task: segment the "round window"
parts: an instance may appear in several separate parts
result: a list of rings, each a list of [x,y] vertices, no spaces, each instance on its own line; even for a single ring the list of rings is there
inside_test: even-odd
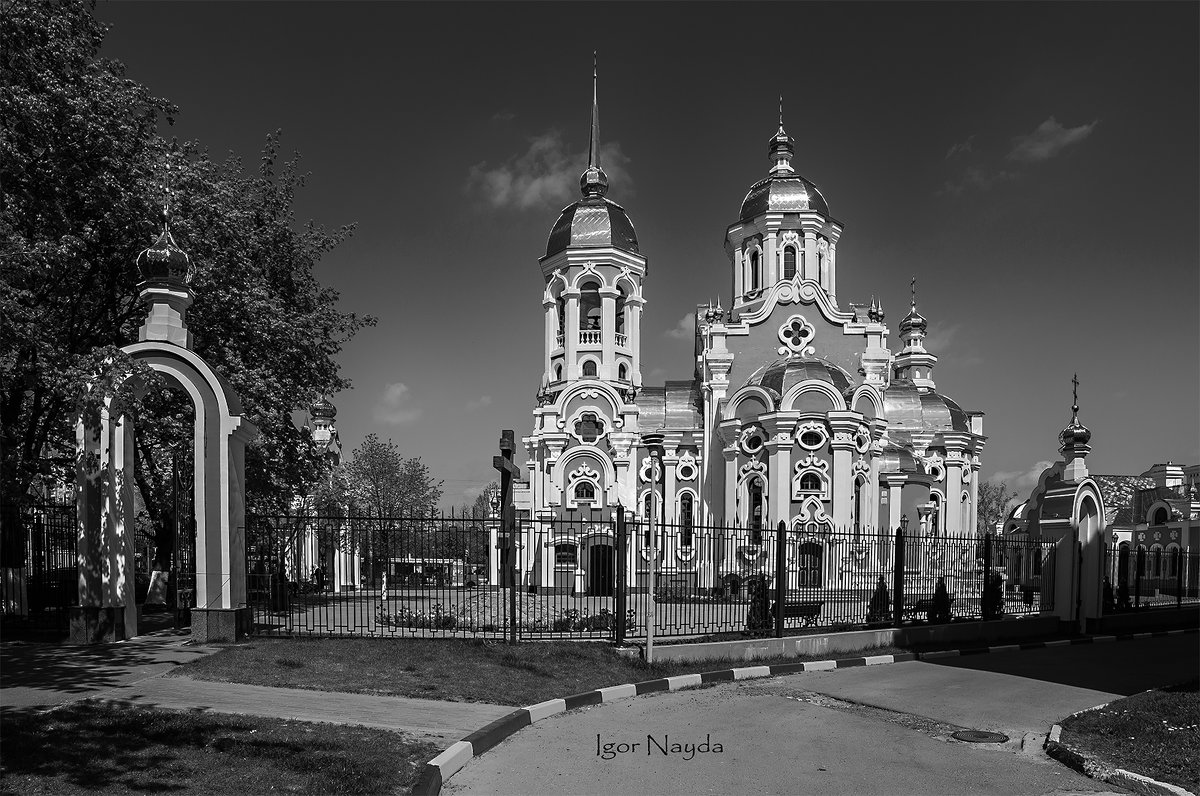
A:
[[[824,441],[823,435],[815,431],[806,431],[801,436],[800,441],[803,446],[807,448],[815,448],[821,446]]]

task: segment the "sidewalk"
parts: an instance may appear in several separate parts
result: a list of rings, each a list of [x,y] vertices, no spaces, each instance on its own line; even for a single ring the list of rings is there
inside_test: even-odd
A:
[[[88,647],[0,642],[0,715],[11,710],[45,709],[83,699],[98,699],[166,709],[195,709],[226,713],[365,726],[403,732],[447,745],[513,710],[503,706],[221,683],[164,676],[179,665],[216,652],[220,648],[188,645],[186,635],[160,633],[114,644]]]

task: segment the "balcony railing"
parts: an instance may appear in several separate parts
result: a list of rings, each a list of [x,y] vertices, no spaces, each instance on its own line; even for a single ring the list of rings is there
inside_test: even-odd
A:
[[[601,330],[579,330],[579,341],[580,345],[601,345]]]
[[[555,342],[557,348],[563,348],[564,337],[562,331],[556,334]]]
[[[615,338],[616,346],[623,348],[628,348],[628,339],[627,335],[620,333],[616,333]]]

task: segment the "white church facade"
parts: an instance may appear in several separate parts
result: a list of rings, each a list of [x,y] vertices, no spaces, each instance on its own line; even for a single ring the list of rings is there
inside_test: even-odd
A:
[[[615,574],[612,518],[618,505],[637,522],[653,513],[668,529],[653,557],[645,533],[631,534],[626,571],[630,587],[644,584],[652,564],[661,575],[700,591],[771,568],[774,529],[785,522],[791,585],[829,586],[847,582],[854,570],[881,572],[883,551],[852,549],[843,540],[897,528],[904,519],[914,533],[956,536],[975,533],[983,413],[967,411],[936,389],[933,373],[938,358],[923,347],[928,324],[913,305],[899,325],[899,342],[893,351],[882,308],[839,300],[837,246],[843,229],[817,187],[793,169],[794,143],[782,124],[769,142],[770,172],[750,188],[724,238],[734,299],[729,309],[701,304],[696,311],[693,379],[646,386],[640,348],[648,265],[627,212],[608,197],[608,178],[600,165],[594,100],[590,160],[581,180],[581,198],[561,211],[539,261],[544,281],[544,370],[531,433],[523,438],[528,470],[517,497],[523,515],[520,578],[533,588],[607,594]],[[642,438],[648,431],[663,435],[661,468],[656,469]]]

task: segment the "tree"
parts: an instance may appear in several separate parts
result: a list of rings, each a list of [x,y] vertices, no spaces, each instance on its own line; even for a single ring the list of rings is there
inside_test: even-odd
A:
[[[442,495],[442,480],[435,481],[428,467],[417,458],[403,458],[392,440],[383,443],[374,433],[367,435],[360,447],[355,450],[346,471],[352,507],[351,514],[360,516],[354,533],[365,547],[367,556],[378,565],[393,556],[428,555],[434,544],[437,528],[431,517]]]
[[[979,482],[978,493],[977,530],[980,535],[990,532],[994,532],[997,524],[1005,519],[1011,506],[1018,498],[1017,492],[1009,490],[1006,484],[988,481]]]
[[[124,74],[121,64],[98,57],[105,30],[82,0],[10,0],[0,18],[0,296],[0,484],[6,509],[16,506],[42,478],[71,479],[75,418],[88,408],[84,388],[98,373],[131,369],[118,347],[133,341],[145,311],[139,302],[135,256],[158,235],[166,181],[172,188],[171,230],[197,267],[192,286],[197,298],[187,313],[195,351],[232,382],[260,435],[246,452],[246,488],[254,507],[279,509],[316,480],[324,459],[310,437],[291,426],[289,411],[350,385],[339,373],[335,357],[344,343],[372,320],[338,310],[337,293],[319,284],[312,273],[317,260],[353,232],[349,225],[329,233],[311,223],[298,227],[293,211],[295,195],[305,184],[295,160],[280,163],[279,134],[268,137],[257,171],[246,173],[237,157],[216,162],[196,143],[177,144],[158,134],[160,122],[172,123],[176,108]],[[151,388],[133,412],[141,421],[137,434],[138,482],[153,528],[167,528],[171,460],[190,450],[190,409],[177,393],[164,394],[150,373],[142,373]],[[15,510],[3,517],[0,565],[17,566],[25,558]]]

